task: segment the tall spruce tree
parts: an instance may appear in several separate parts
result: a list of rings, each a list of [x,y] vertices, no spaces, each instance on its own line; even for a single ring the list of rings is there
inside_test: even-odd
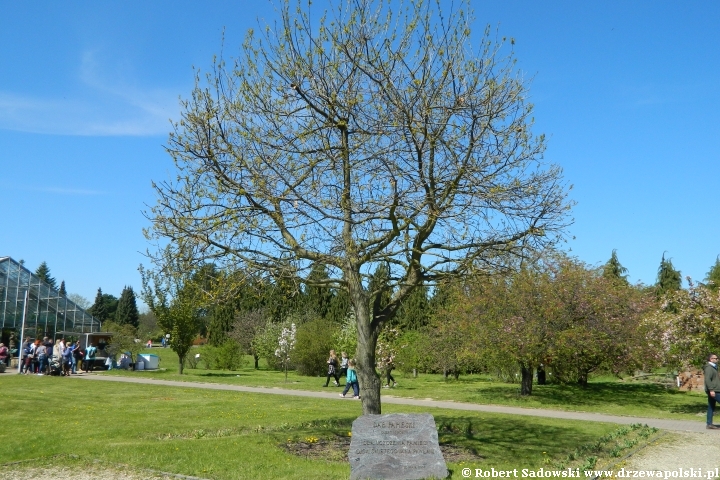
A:
[[[57,286],[56,279],[51,276],[49,267],[44,260],[40,265],[35,272],[35,275],[39,277],[42,280],[49,285],[54,289],[57,290]]]
[[[351,311],[351,304],[349,296],[346,290],[339,289],[334,291],[327,318],[331,321],[341,324],[347,318]]]
[[[234,311],[238,314],[242,312],[249,312],[264,308],[266,306],[264,301],[266,285],[260,277],[251,275],[245,275],[243,271],[241,276],[245,277],[244,281],[240,282],[235,289],[233,297],[228,301],[232,304]]]
[[[330,313],[333,296],[333,291],[325,286],[320,286],[325,282],[329,282],[329,276],[325,265],[316,263],[312,267],[308,277],[308,281],[305,287],[305,296],[306,306],[313,311],[320,317],[324,319],[328,318]]]
[[[107,309],[103,298],[103,294],[101,288],[98,288],[94,304],[90,308],[89,313],[102,322],[106,320],[108,316]]]
[[[122,325],[126,324],[137,328],[139,325],[139,313],[136,301],[136,296],[131,286],[125,286],[122,292],[117,305],[117,309],[115,313],[115,322]]]
[[[658,270],[658,274],[656,286],[656,291],[658,296],[662,296],[668,292],[680,290],[682,282],[681,272],[675,269],[670,259],[666,259],[663,253],[663,255],[660,266]]]
[[[274,322],[283,322],[291,312],[298,311],[305,300],[303,294],[298,287],[302,282],[302,279],[293,274],[288,274],[281,276],[277,276],[268,281],[262,282],[262,301],[263,307],[269,312]]]
[[[418,330],[429,323],[429,306],[428,291],[427,287],[419,287],[405,299],[401,305],[395,318],[392,323],[398,326],[402,331],[413,330]]]
[[[222,303],[213,307],[210,312],[210,317],[208,327],[208,343],[215,346],[219,346],[226,342],[229,338],[229,333],[232,329],[235,318],[235,310],[232,303]]]
[[[115,320],[115,315],[118,307],[119,299],[113,295],[104,293],[102,297],[106,314],[106,320]]]
[[[619,283],[626,285],[630,282],[627,281],[627,275],[628,269],[621,264],[617,256],[617,250],[613,249],[611,257],[603,267],[603,275],[604,277]]]
[[[60,286],[59,291],[59,295],[65,297],[67,296],[67,293],[64,280],[62,280]]]
[[[432,296],[428,299],[429,315],[433,315],[445,307],[451,302],[454,286],[456,282],[446,281],[440,283],[433,288]]]
[[[717,291],[720,287],[720,257],[716,257],[716,261],[707,274],[705,279],[706,287],[713,291]]]

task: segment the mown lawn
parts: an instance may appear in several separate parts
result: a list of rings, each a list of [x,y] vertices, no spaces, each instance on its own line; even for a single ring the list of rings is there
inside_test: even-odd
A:
[[[492,381],[488,376],[476,375],[460,376],[459,380],[443,380],[441,375],[420,375],[416,378],[398,371],[392,372],[398,383],[398,388],[383,389],[383,394],[401,397],[426,398],[483,404],[493,404],[523,407],[596,412],[618,415],[703,421],[706,408],[705,395],[701,392],[682,392],[651,383],[625,382],[609,377],[593,378],[587,388],[571,385],[535,385],[531,397],[519,396],[519,385]],[[186,369],[182,376],[177,374],[177,356],[169,349],[155,348],[150,352],[160,356],[163,371],[147,372],[108,372],[114,375],[131,375],[172,380],[221,383],[225,384],[321,391],[326,378],[300,376],[290,371],[287,384],[284,380],[284,373],[266,369],[263,362],[260,370],[254,370],[250,364],[236,372]]]
[[[360,402],[316,399],[287,396],[86,381],[71,378],[24,376],[7,373],[0,375],[0,388],[3,393],[0,463],[11,469],[21,468],[24,463],[7,466],[10,462],[25,461],[26,465],[95,462],[156,470],[213,479],[327,479],[348,478],[350,470],[345,460],[346,446],[309,459],[289,452],[288,445],[347,441],[352,422],[361,412]],[[461,467],[506,469],[547,467],[551,461],[560,461],[581,445],[594,443],[616,430],[617,425],[453,411],[433,409],[442,445],[452,445],[470,457],[447,463],[455,478],[461,478]],[[383,413],[427,411],[420,408],[385,404]],[[265,371],[262,378],[283,380]],[[236,379],[258,378],[247,372]],[[319,387],[316,379],[307,386]],[[204,378],[188,374],[188,379]]]

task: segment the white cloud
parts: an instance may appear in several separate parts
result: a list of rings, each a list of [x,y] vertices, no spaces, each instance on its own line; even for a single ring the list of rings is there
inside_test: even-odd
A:
[[[140,88],[128,85],[120,78],[107,79],[96,61],[96,52],[88,51],[83,54],[80,69],[78,94],[59,99],[0,91],[0,129],[47,134],[100,136],[138,136],[165,135],[171,130],[169,118],[177,118],[179,112],[178,95],[167,90]]]
[[[107,195],[109,192],[98,190],[84,189],[80,188],[62,187],[46,186],[48,187],[26,186],[12,184],[8,184],[3,181],[0,185],[4,190],[12,190],[27,191],[45,193],[51,193],[64,195],[83,196],[94,196]]]
[[[37,187],[35,188],[31,188],[28,190],[50,193],[56,193],[70,195],[86,195],[90,196],[99,195],[105,195],[106,192],[96,190],[80,189],[67,188],[49,187]]]

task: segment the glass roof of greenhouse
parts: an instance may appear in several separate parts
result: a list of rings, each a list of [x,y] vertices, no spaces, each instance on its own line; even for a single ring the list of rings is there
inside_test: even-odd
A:
[[[54,337],[56,332],[94,332],[100,330],[100,322],[76,304],[65,297],[18,262],[9,257],[0,257],[0,328],[14,330],[18,332],[22,326],[25,292],[29,291],[29,297],[25,322],[25,334],[30,337],[34,336],[39,338],[45,336]]]

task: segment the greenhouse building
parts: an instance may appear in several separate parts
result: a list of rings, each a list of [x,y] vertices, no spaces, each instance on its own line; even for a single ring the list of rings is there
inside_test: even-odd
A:
[[[24,314],[25,318],[24,339],[49,337],[54,339],[59,332],[90,333],[100,331],[101,322],[75,304],[18,262],[9,257],[0,257],[0,341],[13,348],[19,342]],[[26,291],[28,300],[25,305]]]

